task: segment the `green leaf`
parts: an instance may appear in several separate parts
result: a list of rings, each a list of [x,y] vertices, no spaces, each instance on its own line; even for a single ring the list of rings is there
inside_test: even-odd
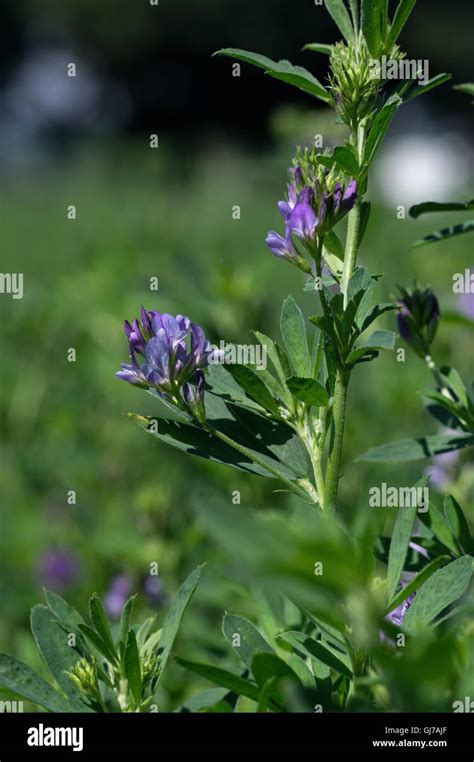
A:
[[[412,634],[420,627],[430,624],[436,617],[464,594],[468,587],[472,576],[473,560],[470,556],[463,556],[434,573],[420,589],[414,599],[404,620],[404,629]]]
[[[398,305],[394,303],[384,303],[375,306],[371,312],[364,318],[360,328],[361,333],[368,329],[374,321],[383,314],[389,311],[392,311],[398,309]],[[357,322],[359,325],[359,313],[357,316]]]
[[[77,711],[76,707],[63,697],[29,667],[18,660],[0,652],[0,684],[20,696],[54,713],[65,713]]]
[[[332,230],[324,236],[324,247],[335,256],[332,258],[326,257],[324,258],[334,272],[342,274],[343,266],[343,262],[345,254],[344,248],[336,233]]]
[[[100,654],[113,664],[117,663],[117,658],[115,651],[111,651],[107,644],[102,639],[94,629],[85,623],[78,625],[81,632]]]
[[[321,154],[317,155],[317,161],[321,164],[331,169],[335,163],[343,169],[347,171],[351,176],[356,177],[359,172],[359,163],[353,151],[347,147],[343,146],[337,146],[331,155]]]
[[[124,652],[123,663],[123,667],[124,673],[136,704],[140,704],[142,697],[142,681],[139,655],[136,637],[134,630],[130,629],[127,636],[127,640]]]
[[[58,620],[71,630],[77,629],[78,625],[84,622],[83,618],[78,611],[57,594],[51,591],[45,590],[44,591],[45,598],[49,608],[54,612]]]
[[[178,591],[169,609],[163,625],[162,633],[160,641],[160,652],[161,656],[160,667],[160,674],[157,683],[158,686],[164,671],[184,614],[197,586],[203,566],[198,566],[187,578]]]
[[[57,621],[54,612],[40,604],[33,607],[31,614],[31,628],[38,648],[52,676],[71,701],[71,711],[87,712],[91,711],[83,701],[83,696],[79,690],[65,673],[73,670],[82,655],[76,648],[68,645],[68,634]]]
[[[474,96],[474,83],[462,83],[454,86],[453,89],[466,93],[470,95]]]
[[[157,432],[153,426],[154,419],[130,413],[129,417],[148,433],[165,443],[189,454],[267,478],[274,478],[265,468],[252,462],[251,458],[237,451],[232,447],[220,441],[214,436],[203,429],[195,426],[167,420],[160,420]],[[250,436],[245,431],[241,431],[245,441],[251,441]],[[268,458],[268,462],[278,468],[278,461]],[[266,456],[258,451],[258,455],[262,461],[266,460]],[[253,447],[248,447],[250,453]],[[239,435],[239,444],[242,440]],[[208,400],[211,395],[206,395]],[[258,445],[255,440],[254,445]]]
[[[418,439],[408,439],[386,444],[369,450],[357,458],[355,462],[387,462],[392,461],[399,462],[425,459],[436,455],[463,449],[474,445],[474,436],[470,434],[463,435],[459,434],[455,436],[447,435],[439,435],[429,436]]]
[[[416,0],[401,0],[398,6],[391,25],[390,32],[388,37],[387,48],[390,53],[406,23],[413,9],[416,4]]]
[[[93,594],[89,601],[89,613],[91,621],[94,626],[96,631],[110,653],[110,654],[114,654],[115,660],[117,659],[116,654],[116,650],[109,622],[104,607],[100,598],[97,594]]]
[[[228,48],[217,51],[214,55],[222,55],[240,60],[244,62],[252,64],[262,69],[271,76],[279,80],[283,81],[300,89],[328,103],[332,100],[330,95],[324,87],[312,74],[302,67],[294,66],[287,60],[283,60],[276,62],[265,56],[244,50],[232,48]]]
[[[252,399],[258,403],[265,409],[279,416],[279,411],[278,406],[264,383],[256,372],[247,366],[241,365],[229,365],[227,368],[229,372],[237,382],[247,393]]]
[[[121,613],[120,623],[119,628],[119,643],[122,644],[122,648],[124,648],[127,642],[128,634],[130,626],[131,617],[135,600],[138,595],[132,595],[127,601]]]
[[[474,230],[474,220],[452,226],[443,229],[429,234],[418,240],[412,244],[412,248],[418,248],[425,245],[439,242],[471,232]]]
[[[266,353],[272,364],[279,379],[282,386],[285,401],[291,405],[292,401],[291,395],[286,385],[286,379],[292,373],[286,372],[290,369],[285,367],[286,365],[285,358],[280,350],[277,343],[265,335],[259,332],[253,332],[259,342],[265,349]]]
[[[287,664],[274,653],[264,652],[254,654],[251,666],[251,670],[258,685],[262,688],[270,680],[276,681],[276,680],[288,678],[299,682],[296,674]]]
[[[467,520],[461,507],[452,495],[446,495],[444,502],[444,513],[454,536],[460,548],[463,553],[470,553],[473,546],[472,538]]]
[[[465,385],[456,369],[445,366],[441,368],[441,374],[461,402],[465,407],[469,407],[470,401]]]
[[[284,300],[281,318],[281,329],[284,341],[295,375],[305,377],[311,376],[311,361],[306,332],[304,319],[300,309],[291,296]]]
[[[296,631],[282,632],[278,637],[287,642],[303,654],[317,659],[330,668],[352,680],[353,678],[353,673],[346,663],[342,660],[343,654],[340,655],[326,643],[314,639],[303,633]]]
[[[136,633],[137,639],[137,644],[140,650],[148,638],[152,633],[156,632],[159,628],[159,618],[156,614],[149,617],[141,624]]]
[[[350,17],[343,0],[325,0],[325,2],[327,9],[346,41],[350,43],[354,42],[354,31]]]
[[[469,211],[474,210],[474,200],[462,203],[458,202],[448,202],[444,203],[434,202],[426,202],[412,206],[409,211],[410,216],[415,219],[416,219],[422,215],[430,213],[436,213],[456,211]]]
[[[356,35],[357,35],[359,28],[359,5],[358,0],[349,0],[349,4],[350,6],[353,25]]]
[[[347,297],[350,302],[362,291],[366,291],[372,288],[374,284],[373,279],[372,279],[368,270],[362,267],[358,267],[349,281]]]
[[[420,514],[420,520],[436,538],[439,542],[456,555],[461,555],[460,549],[456,540],[448,525],[447,521],[445,517],[434,503],[430,503],[428,512]]]
[[[440,556],[429,563],[419,572],[410,581],[406,586],[402,588],[399,592],[391,601],[385,612],[385,616],[398,607],[414,593],[418,591],[422,584],[434,574],[440,567],[444,565],[447,560],[450,560],[448,556]]]
[[[182,713],[194,713],[201,712],[214,706],[222,701],[229,695],[229,691],[225,688],[211,688],[206,690],[198,692],[192,696],[182,705],[178,711]]]
[[[365,154],[364,158],[367,166],[371,165],[380,146],[386,134],[398,107],[403,103],[399,96],[395,95],[390,98],[380,110],[370,130],[365,148]]]
[[[399,508],[391,539],[388,563],[387,578],[387,602],[391,601],[395,594],[405,563],[408,547],[413,531],[417,515],[418,507],[414,506],[415,507]]]
[[[382,23],[381,0],[361,0],[361,28],[369,50],[372,56],[375,58],[379,57],[382,39]]]
[[[373,333],[369,339],[366,346],[371,349],[384,350],[393,350],[395,347],[396,335],[393,331],[385,330],[378,330]]]
[[[304,51],[307,50],[328,55],[330,56],[333,51],[333,46],[329,44],[315,43],[309,43],[304,46],[302,50]]]
[[[77,645],[83,656],[90,656],[91,653],[79,629],[79,625],[84,623],[84,619],[78,611],[57,594],[51,591],[44,590],[45,598],[49,608],[53,611],[59,622],[63,628],[67,633],[75,633]]]
[[[184,668],[214,683],[227,689],[227,690],[249,698],[257,703],[259,698],[259,690],[257,686],[245,679],[227,670],[205,664],[193,662],[175,656],[175,661]]]
[[[223,621],[223,632],[226,639],[247,668],[251,670],[253,656],[257,653],[264,652],[274,654],[273,650],[254,625],[247,620],[239,616],[226,614]],[[237,635],[240,644],[236,646],[237,639]]]
[[[329,403],[329,396],[323,385],[318,381],[312,378],[291,377],[287,382],[290,390],[295,397],[306,404],[317,407],[326,407]]]
[[[422,95],[431,90],[445,83],[451,79],[453,75],[446,73],[441,73],[432,78],[423,84],[417,86],[411,89],[404,100],[405,103],[410,101],[417,97]]]
[[[232,366],[219,364],[211,364],[208,369],[206,381],[208,386],[214,394],[224,398],[244,405],[255,410],[261,410],[261,406],[248,397],[240,385],[234,379],[228,369]],[[274,379],[275,387],[278,387],[278,382]],[[262,375],[262,380],[264,379],[264,375]]]

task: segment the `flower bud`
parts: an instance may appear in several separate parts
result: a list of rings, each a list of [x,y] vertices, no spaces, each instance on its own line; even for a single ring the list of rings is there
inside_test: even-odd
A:
[[[414,289],[401,289],[401,297],[399,301],[398,325],[400,334],[405,341],[409,344],[420,357],[425,358],[430,352],[431,345],[436,335],[440,316],[440,310],[438,300],[430,288],[416,288]]]

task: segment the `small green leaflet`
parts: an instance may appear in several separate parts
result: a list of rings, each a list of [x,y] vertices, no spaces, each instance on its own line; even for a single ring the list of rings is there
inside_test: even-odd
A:
[[[438,231],[431,233],[416,241],[412,244],[412,248],[418,248],[425,245],[439,242],[471,232],[474,230],[474,220],[448,227]]]
[[[213,55],[221,55],[237,59],[254,65],[262,69],[268,74],[273,77],[296,87],[328,103],[332,103],[332,98],[324,87],[312,74],[302,67],[298,66],[293,66],[288,60],[283,60],[276,62],[265,56],[244,50],[232,48],[227,48],[218,51]]]
[[[329,403],[329,396],[326,390],[319,381],[312,378],[292,377],[287,380],[288,387],[295,397],[306,404],[317,407],[326,407]]]
[[[412,635],[418,628],[431,624],[436,617],[464,594],[468,587],[472,576],[473,560],[471,556],[463,556],[434,573],[419,590],[412,603],[405,618],[403,628]]]
[[[424,214],[457,211],[469,211],[474,210],[474,199],[467,202],[426,202],[412,206],[409,211],[410,216],[415,219]]]
[[[376,448],[371,449],[356,459],[357,462],[396,462],[418,460],[429,458],[435,455],[463,449],[474,445],[474,436],[470,434],[460,435],[453,436],[435,435],[417,439],[408,439],[386,444]]]

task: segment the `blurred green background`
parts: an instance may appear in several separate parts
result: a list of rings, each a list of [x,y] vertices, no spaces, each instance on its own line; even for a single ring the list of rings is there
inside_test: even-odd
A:
[[[286,171],[295,147],[321,133],[327,145],[344,137],[330,115],[299,93],[244,68],[240,80],[231,77],[231,63],[209,58],[213,50],[231,43],[304,64],[324,78],[324,58],[297,53],[305,41],[333,41],[335,31],[326,13],[309,2],[281,0],[266,9],[246,3],[191,2],[172,6],[161,0],[158,9],[126,2],[4,3],[2,33],[8,41],[2,66],[0,134],[2,271],[24,273],[24,299],[0,295],[2,382],[0,389],[0,497],[0,649],[39,667],[28,627],[28,609],[41,598],[41,586],[51,587],[82,609],[92,591],[105,596],[111,614],[122,590],[140,593],[141,610],[161,610],[194,565],[209,561],[204,580],[189,610],[178,649],[187,656],[224,653],[220,625],[224,609],[252,616],[256,606],[242,586],[230,582],[220,570],[221,554],[208,538],[199,520],[199,505],[218,499],[225,513],[235,489],[241,491],[241,511],[291,510],[292,497],[273,492],[276,484],[185,456],[148,438],[124,416],[129,410],[153,415],[153,399],[113,377],[128,352],[121,324],[145,308],[186,314],[203,326],[211,339],[248,344],[252,328],[277,337],[281,301],[292,292],[308,316],[315,312],[314,296],[304,292],[300,272],[274,259],[263,244],[267,230],[280,227],[276,203],[285,193]],[[464,200],[472,196],[469,98],[446,87],[401,112],[379,159],[369,191],[374,207],[361,258],[373,273],[385,273],[377,288],[382,302],[394,297],[397,284],[431,283],[445,311],[470,312],[452,293],[452,275],[473,265],[472,239],[467,236],[423,249],[409,249],[415,238],[456,221],[451,215],[414,221],[397,218],[397,207],[427,200]],[[400,466],[354,464],[356,455],[388,440],[436,432],[417,392],[431,384],[423,365],[408,353],[403,365],[391,353],[356,371],[351,391],[340,508],[347,517],[367,508],[369,487],[384,481],[396,485],[414,483],[427,463]],[[458,0],[418,9],[404,39],[410,56],[429,58],[432,73],[449,69],[458,83],[470,78],[469,4]],[[442,362],[455,365],[467,380],[472,372],[472,327],[445,322],[441,326],[435,354]],[[443,477],[469,512],[474,490],[473,469],[466,454]],[[192,679],[175,666],[166,684],[171,699],[189,691]],[[64,62],[78,61],[78,77],[69,79],[64,75]],[[150,585],[149,565],[158,561],[160,577]],[[159,134],[159,149],[148,147],[151,133]],[[77,207],[77,220],[67,220],[67,206]],[[152,277],[159,278],[158,294],[148,288]],[[233,206],[241,207],[241,220],[232,219]],[[67,361],[69,348],[76,350],[76,362]],[[76,504],[67,502],[70,489],[76,491]],[[446,34],[457,46],[443,44]]]

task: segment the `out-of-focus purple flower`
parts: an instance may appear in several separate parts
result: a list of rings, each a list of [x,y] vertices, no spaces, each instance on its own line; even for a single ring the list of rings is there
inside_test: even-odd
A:
[[[474,293],[467,292],[459,295],[459,304],[460,312],[466,317],[470,319],[474,320]]]
[[[75,555],[68,550],[63,548],[55,548],[47,551],[42,555],[39,564],[39,578],[42,585],[54,591],[63,591],[74,585],[78,580],[81,574],[81,565]]]
[[[144,591],[151,605],[157,608],[161,608],[164,604],[166,600],[166,594],[162,583],[159,577],[150,575],[145,579],[143,587]]]
[[[153,387],[162,393],[178,396],[181,385],[193,377],[196,371],[207,367],[212,350],[211,345],[200,326],[191,322],[189,318],[181,315],[175,317],[169,314],[152,311],[147,311],[142,308],[141,322],[135,319],[132,324],[125,322],[125,333],[129,341],[131,364],[122,364],[122,370],[115,375],[128,382],[146,388]],[[137,354],[144,356],[144,362],[139,364]]]
[[[104,598],[104,605],[107,612],[110,616],[117,618],[119,617],[126,602],[132,593],[133,587],[133,582],[130,576],[126,574],[120,574],[113,579],[110,585],[109,589]]]
[[[410,344],[417,354],[424,359],[429,353],[430,347],[436,335],[440,316],[440,310],[438,300],[430,288],[416,288],[414,289],[401,289],[401,296],[399,301],[398,326],[400,334],[405,341]]]
[[[403,623],[407,613],[417,593],[413,593],[401,604],[388,615],[387,619],[392,622],[396,626],[401,626]],[[402,586],[406,587],[406,584]]]
[[[412,541],[409,543],[409,547],[416,552],[421,555],[425,558],[429,560],[430,556],[428,552],[425,548],[418,544]]]
[[[430,476],[430,483],[438,490],[444,490],[453,481],[453,470],[459,459],[460,455],[460,451],[454,451],[450,452],[444,453],[438,455],[433,458],[433,463],[424,469],[424,475]]]
[[[402,603],[385,617],[386,621],[390,622],[397,627],[401,627],[402,626],[407,613],[417,593],[413,593]],[[405,588],[415,575],[406,573],[402,578],[401,583],[402,588]],[[381,629],[380,636],[381,641],[385,642],[393,646],[393,640],[389,638]]]

